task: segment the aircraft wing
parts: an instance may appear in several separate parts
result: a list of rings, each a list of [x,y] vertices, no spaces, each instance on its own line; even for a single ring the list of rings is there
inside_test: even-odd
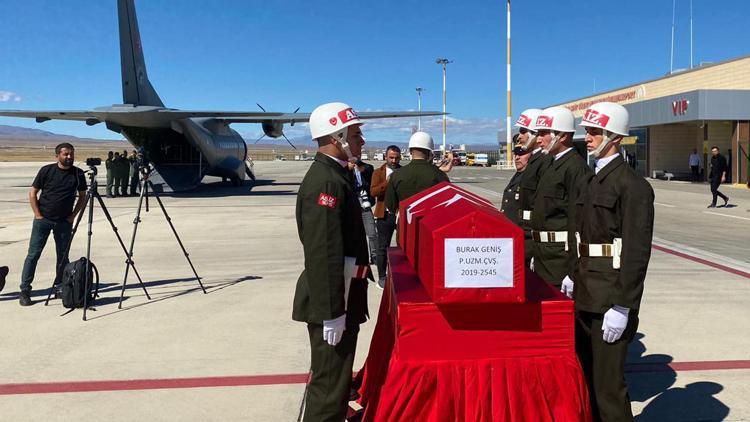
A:
[[[214,117],[227,123],[260,123],[267,122],[288,123],[305,122],[309,121],[310,113],[256,113],[258,116],[242,116],[234,115],[230,117],[222,117],[214,115]],[[399,111],[389,112],[386,111],[382,112],[357,112],[357,115],[363,120],[387,118],[395,118],[442,115],[444,113],[431,111],[421,112],[411,111],[405,112]]]
[[[60,120],[85,121],[92,119],[97,119],[97,112],[82,110],[57,110],[43,111],[21,110],[0,110],[0,116],[6,117],[35,118],[38,123],[53,119]]]

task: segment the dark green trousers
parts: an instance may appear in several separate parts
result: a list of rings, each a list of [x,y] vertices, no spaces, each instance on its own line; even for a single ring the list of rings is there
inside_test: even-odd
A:
[[[108,195],[112,195],[112,189],[114,181],[114,177],[112,173],[108,169],[106,176],[106,194]]]
[[[593,417],[595,421],[615,422],[620,421],[633,421],[631,406],[624,374],[624,369],[628,346],[637,331],[638,323],[638,315],[631,313],[629,317],[628,324],[621,338],[613,343],[606,343],[602,337],[603,314],[584,312],[577,311],[576,316],[576,350],[586,378],[588,386]]]
[[[352,378],[352,370],[358,334],[359,326],[348,327],[344,332],[342,340],[335,347],[331,346],[323,340],[323,326],[316,324],[308,324],[311,349],[311,368],[312,374],[307,393],[304,416],[304,422],[316,422],[331,421],[340,422],[345,420]]]

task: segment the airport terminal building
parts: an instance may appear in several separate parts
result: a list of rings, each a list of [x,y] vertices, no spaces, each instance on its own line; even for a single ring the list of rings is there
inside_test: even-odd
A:
[[[624,139],[622,143],[626,157],[639,173],[645,176],[668,172],[678,175],[689,174],[688,157],[695,147],[703,157],[701,167],[705,168],[710,156],[710,148],[714,145],[718,146],[727,159],[731,169],[730,181],[734,183],[748,183],[750,144],[750,55],[718,63],[702,66],[663,77],[559,104],[568,108],[574,113],[578,122],[589,105],[602,101],[610,101],[624,105],[630,113],[630,136]],[[576,134],[576,140],[583,140],[584,131],[580,128]]]

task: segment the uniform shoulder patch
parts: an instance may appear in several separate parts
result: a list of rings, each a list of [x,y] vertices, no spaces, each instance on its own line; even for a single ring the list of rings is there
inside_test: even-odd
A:
[[[317,203],[322,206],[330,208],[335,208],[337,200],[334,196],[324,193],[320,193]]]

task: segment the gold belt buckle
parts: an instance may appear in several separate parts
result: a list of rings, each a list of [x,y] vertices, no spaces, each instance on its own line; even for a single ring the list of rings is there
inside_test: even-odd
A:
[[[602,252],[603,252],[602,256],[608,257],[612,257],[613,256],[612,251],[612,245],[610,244],[605,244],[603,245],[602,246]]]

